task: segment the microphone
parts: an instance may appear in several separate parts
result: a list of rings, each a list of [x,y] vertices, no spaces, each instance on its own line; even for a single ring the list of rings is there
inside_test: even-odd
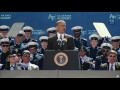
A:
[[[60,50],[61,50],[62,44],[62,40],[61,39],[57,39],[57,42]]]
[[[62,43],[62,45],[65,45],[67,43],[67,39],[65,38],[63,38]]]
[[[59,46],[62,42],[62,40],[61,39],[57,39],[57,41]]]

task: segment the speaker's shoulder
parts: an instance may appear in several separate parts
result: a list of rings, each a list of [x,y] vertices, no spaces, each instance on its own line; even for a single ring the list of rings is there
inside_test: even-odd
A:
[[[72,35],[66,34],[65,33],[65,37],[70,38],[74,38]]]

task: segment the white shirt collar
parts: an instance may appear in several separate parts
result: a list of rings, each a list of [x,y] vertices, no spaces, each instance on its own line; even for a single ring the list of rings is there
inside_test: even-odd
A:
[[[10,64],[10,68],[11,67],[13,66],[14,68],[15,64]]]
[[[61,34],[57,32],[57,36],[59,40],[60,39],[60,35],[62,35],[62,40],[64,38],[64,34],[65,33]]]

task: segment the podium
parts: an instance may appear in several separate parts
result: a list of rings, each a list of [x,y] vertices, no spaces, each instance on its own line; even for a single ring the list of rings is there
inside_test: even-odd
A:
[[[66,50],[62,51],[56,50],[45,50],[44,56],[43,69],[44,70],[79,70],[80,68],[79,51],[75,50]]]

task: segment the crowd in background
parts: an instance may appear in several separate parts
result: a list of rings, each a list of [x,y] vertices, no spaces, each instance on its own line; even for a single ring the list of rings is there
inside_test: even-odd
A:
[[[66,31],[66,23],[64,20],[60,20],[56,22],[56,27],[47,28],[48,36],[42,36],[39,38],[40,42],[39,44],[38,41],[33,38],[31,38],[33,29],[31,26],[26,26],[22,28],[15,38],[11,37],[7,37],[7,33],[9,32],[10,28],[9,26],[3,25],[0,26],[0,70],[45,70],[43,69],[44,63],[44,54],[45,50],[59,50],[57,49],[64,50],[78,50],[79,52],[79,57],[81,68],[81,70],[107,70],[111,71],[120,70],[120,36],[114,36],[110,38],[106,37],[103,38],[98,35],[100,34],[93,34],[89,36],[90,47],[89,45],[88,47],[88,40],[85,38],[81,38],[81,33],[83,29],[83,27],[81,26],[76,26],[71,28],[71,30],[74,34],[73,36],[65,33]],[[63,45],[61,47],[61,43],[59,43],[60,41],[64,41]],[[41,48],[39,48],[39,45],[41,45]]]

